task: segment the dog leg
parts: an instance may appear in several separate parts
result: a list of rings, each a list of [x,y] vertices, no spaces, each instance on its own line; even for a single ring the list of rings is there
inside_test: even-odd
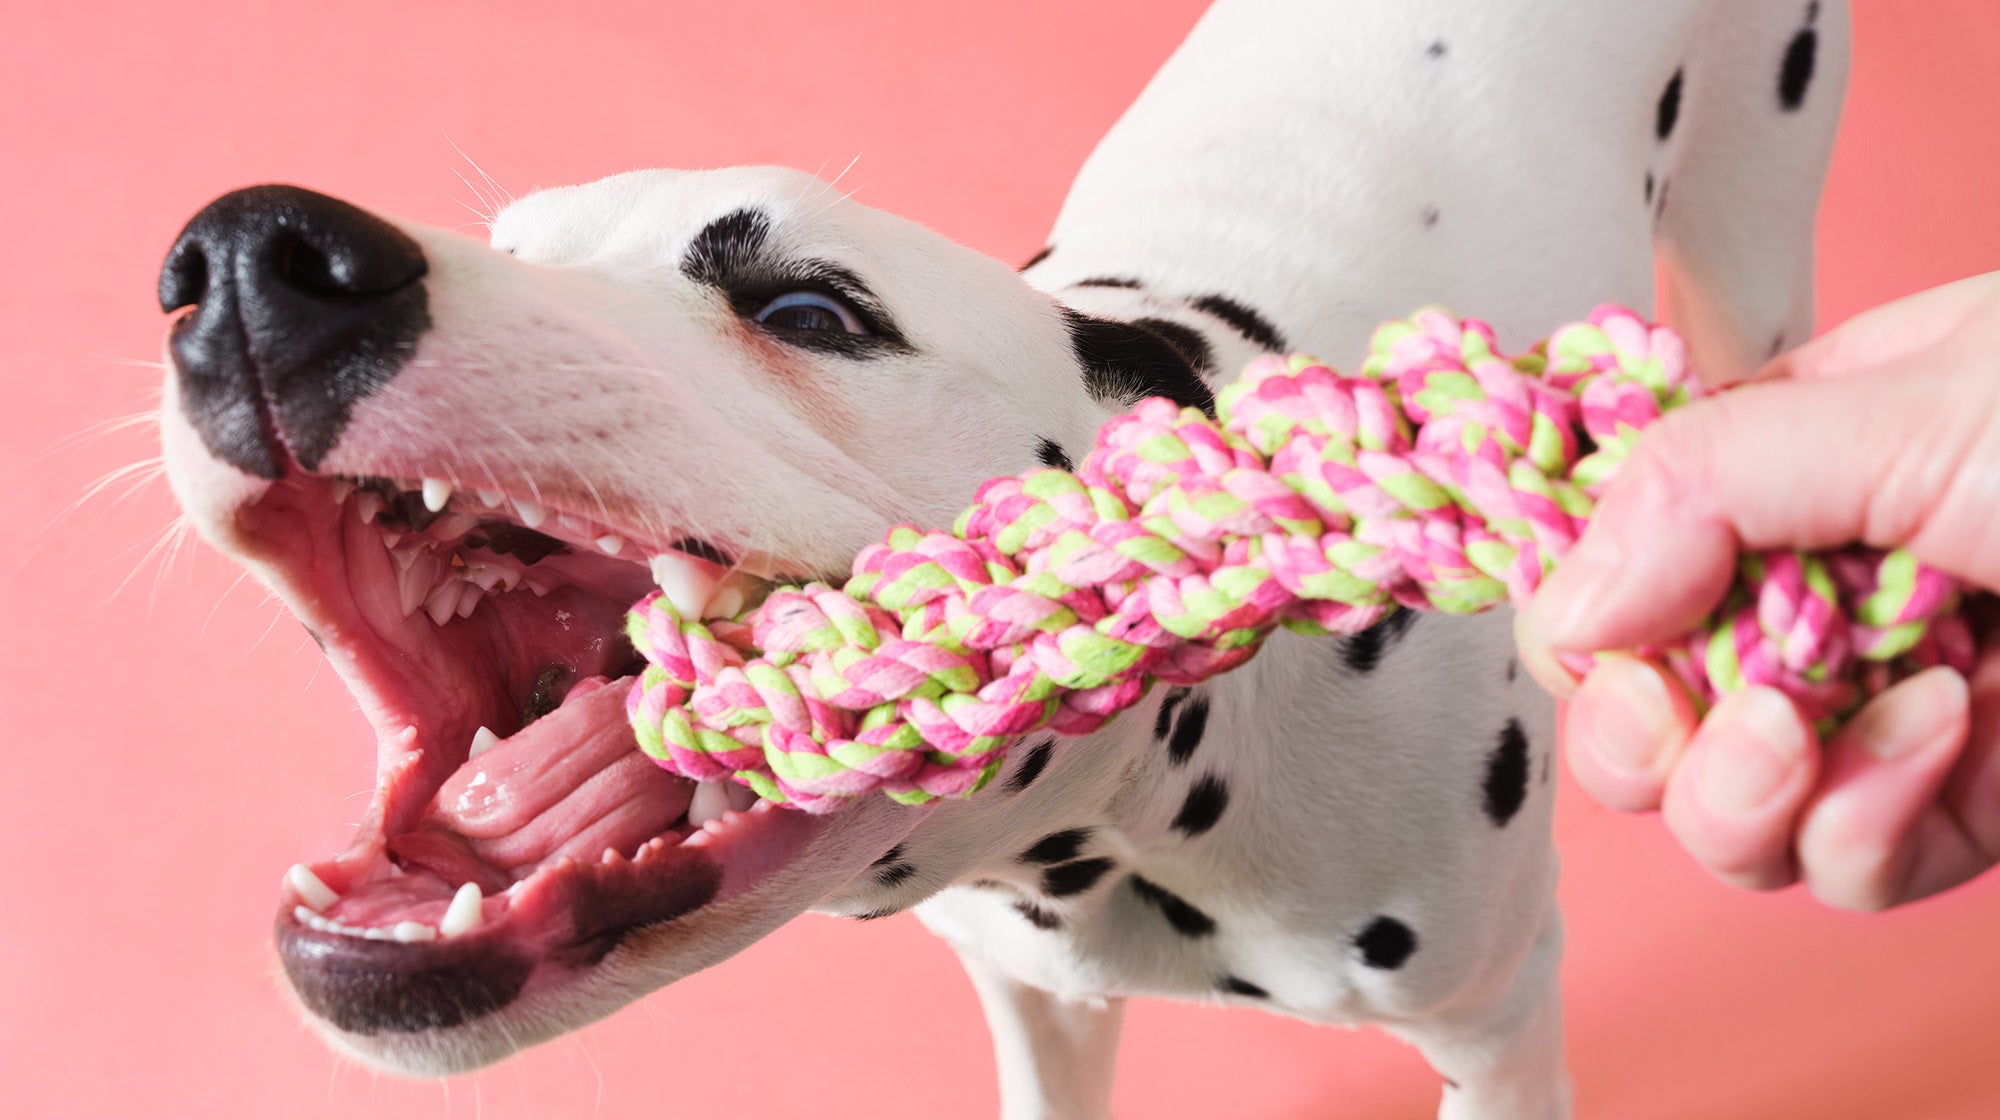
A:
[[[1540,932],[1510,984],[1496,1000],[1465,1012],[1449,1012],[1418,1023],[1389,1025],[1390,1032],[1415,1045],[1446,1081],[1439,1111],[1440,1120],[1562,1120],[1570,1115],[1570,1091],[1564,1061],[1559,969],[1563,938],[1560,912],[1552,905]]]
[[[1772,356],[1811,337],[1813,320],[1814,227],[1820,191],[1840,112],[1849,60],[1849,21],[1845,0],[1779,0],[1715,8],[1712,27],[1663,96],[1659,120],[1662,152],[1645,185],[1656,213],[1660,254],[1667,273],[1666,316],[1688,336],[1705,376],[1715,383],[1744,377]]]
[[[1109,1120],[1111,1091],[1124,1011],[1123,998],[1088,1003],[1068,1001],[1015,980],[982,961],[962,952],[961,960],[977,991],[993,1038],[1000,1088],[1002,1120]]]

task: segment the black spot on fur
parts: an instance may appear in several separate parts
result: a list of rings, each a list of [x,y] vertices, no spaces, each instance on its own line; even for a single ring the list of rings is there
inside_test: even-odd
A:
[[[893,916],[902,912],[901,908],[890,907],[875,910],[854,916],[855,920],[866,921],[877,920]]]
[[[1483,783],[1484,811],[1495,826],[1504,827],[1518,812],[1526,799],[1529,770],[1529,743],[1519,720],[1510,718],[1500,733],[1498,743],[1486,758],[1486,772]]]
[[[1017,271],[1025,271],[1032,268],[1041,263],[1052,253],[1054,247],[1052,244],[1044,247],[1031,256],[1028,260],[1021,265]]]
[[[1095,318],[1066,308],[1062,311],[1068,322],[1074,352],[1082,367],[1086,387],[1094,398],[1128,405],[1148,396],[1163,396],[1182,406],[1197,408],[1208,416],[1214,416],[1214,396],[1185,356],[1164,336],[1138,324]]]
[[[1784,351],[1787,339],[1784,332],[1780,331],[1774,336],[1767,353],[1767,361],[1774,359]]]
[[[1054,744],[1053,738],[1045,738],[1031,747],[1020,766],[1006,781],[1006,788],[1013,793],[1023,791],[1044,772],[1050,760]]]
[[[1067,471],[1074,470],[1074,463],[1060,445],[1053,440],[1045,437],[1040,441],[1037,451],[1038,460],[1044,465]]]
[[[1234,975],[1227,975],[1218,983],[1221,990],[1236,995],[1254,998],[1268,998],[1268,991],[1257,985]]]
[[[1156,712],[1153,733],[1155,741],[1165,740],[1171,730],[1174,711],[1189,694],[1189,689],[1185,687],[1168,688],[1160,707]]]
[[[1427,229],[1436,227],[1441,218],[1441,212],[1437,206],[1426,206],[1421,213],[1421,222]]]
[[[1505,679],[1507,683],[1512,684],[1517,680],[1519,671],[1519,662],[1517,658],[1510,658],[1505,670]]]
[[[1137,289],[1142,286],[1139,280],[1127,277],[1099,276],[1086,278],[1073,283],[1070,287],[1092,287],[1126,289]]]
[[[895,888],[916,875],[916,867],[907,863],[894,863],[877,868],[874,877],[877,883],[884,888]]]
[[[1655,124],[1656,138],[1663,142],[1669,138],[1677,122],[1681,106],[1684,80],[1684,69],[1677,69],[1663,91],[1657,106]]]
[[[1425,52],[1427,57],[1434,59],[1441,59],[1448,53],[1448,46],[1442,39],[1431,42]]]
[[[1027,862],[1038,864],[1057,864],[1075,859],[1091,835],[1092,829],[1085,827],[1064,830],[1047,835],[1023,852],[1020,858]]]
[[[881,867],[901,862],[903,857],[903,846],[899,843],[893,847],[886,853],[875,861],[872,866]]]
[[[1135,323],[1159,334],[1175,347],[1199,375],[1205,375],[1213,370],[1212,350],[1207,340],[1198,332],[1180,323],[1154,317],[1135,319]]]
[[[1032,901],[1023,899],[1014,903],[1014,907],[1026,920],[1039,929],[1052,931],[1061,928],[1063,924],[1060,915],[1043,907]]]
[[[1170,925],[1180,934],[1190,937],[1204,937],[1212,934],[1216,927],[1213,919],[1177,895],[1135,874],[1129,879],[1134,891],[1143,901],[1159,909]]]
[[[1044,870],[1042,881],[1042,892],[1058,899],[1088,891],[1108,872],[1116,865],[1112,859],[1098,857],[1061,864]]]
[[[1361,954],[1364,964],[1372,968],[1392,970],[1402,967],[1417,948],[1417,935],[1404,923],[1389,916],[1378,916],[1354,940],[1354,944]]]
[[[1221,319],[1249,341],[1270,352],[1281,352],[1288,349],[1285,340],[1275,327],[1258,311],[1221,294],[1207,294],[1191,300],[1191,306]]]
[[[693,281],[718,287],[750,263],[762,250],[770,234],[770,218],[761,210],[744,207],[711,222],[694,237],[681,262],[681,271]]]
[[[1656,221],[1663,217],[1667,208],[1671,183],[1671,179],[1662,179],[1659,189],[1655,217]]]
[[[1451,1090],[1456,1090],[1460,1088],[1459,1083],[1455,1080],[1447,1077],[1442,1079],[1445,1087]]]
[[[1208,719],[1209,705],[1207,697],[1196,695],[1187,700],[1168,740],[1168,757],[1171,764],[1177,766],[1184,765],[1190,759],[1202,740]]]
[[[1649,206],[1653,202],[1656,190],[1656,183],[1654,175],[1649,171],[1645,177],[1644,192],[1645,201]]]
[[[1368,673],[1377,667],[1383,654],[1399,642],[1415,622],[1415,612],[1407,609],[1397,609],[1366,629],[1342,639],[1337,647],[1343,662],[1349,670],[1359,673]]]
[[[1213,774],[1204,774],[1189,790],[1184,801],[1171,826],[1191,837],[1198,836],[1214,827],[1229,803],[1227,784]]]
[[[1778,92],[1780,106],[1785,112],[1796,111],[1802,106],[1815,71],[1818,40],[1817,32],[1810,26],[1799,31],[1788,44],[1779,77]]]

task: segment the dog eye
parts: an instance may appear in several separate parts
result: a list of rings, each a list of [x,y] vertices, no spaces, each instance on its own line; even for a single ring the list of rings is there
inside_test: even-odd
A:
[[[765,326],[787,331],[840,332],[864,336],[868,331],[856,313],[838,298],[820,292],[804,290],[784,293],[772,300],[754,315],[754,319]]]

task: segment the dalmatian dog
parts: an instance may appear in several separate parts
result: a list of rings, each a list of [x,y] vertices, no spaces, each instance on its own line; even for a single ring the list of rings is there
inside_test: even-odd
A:
[[[1259,352],[1303,350],[1351,363],[1376,323],[1436,303],[1491,320],[1514,348],[1605,301],[1653,306],[1656,250],[1668,264],[1673,309],[1709,369],[1736,373],[1810,331],[1813,219],[1847,69],[1847,13],[1838,1],[1220,0],[1083,166],[1045,248],[1019,272],[790,170],[643,171],[530,195],[498,214],[487,245],[286,186],[239,190],[202,209],[170,251],[160,286],[171,320],[164,439],[174,492],[205,538],[265,582],[317,639],[372,724],[380,780],[350,848],[286,874],[274,934],[292,993],[331,1044],[377,1067],[419,1075],[469,1069],[588,1022],[733,954],[809,908],[866,920],[911,909],[961,953],[991,1021],[1005,1118],[1107,1116],[1124,1000],[1141,995],[1257,1007],[1318,1023],[1376,1023],[1418,1047],[1440,1074],[1442,1117],[1566,1116],[1551,829],[1552,708],[1514,664],[1507,617],[1395,617],[1340,641],[1279,633],[1254,663],[1198,688],[1157,688],[1140,708],[1080,741],[1031,736],[976,796],[912,808],[875,796],[819,817],[664,773],[636,750],[623,705],[636,660],[620,629],[625,608],[655,585],[708,617],[741,609],[777,579],[840,578],[853,554],[895,523],[946,524],[984,478],[1079,459],[1100,422],[1147,394],[1209,408],[1212,389]]]

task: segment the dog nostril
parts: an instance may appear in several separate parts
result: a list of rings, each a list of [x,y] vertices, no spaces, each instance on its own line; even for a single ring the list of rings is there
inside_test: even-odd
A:
[[[355,290],[351,275],[343,277],[328,256],[296,234],[285,234],[278,238],[274,247],[276,257],[275,272],[278,281],[288,287],[306,294],[323,297],[336,297],[373,294]]]
[[[158,296],[162,311],[170,313],[184,307],[199,304],[207,294],[209,279],[209,265],[207,255],[199,244],[184,241],[163,268],[159,281]]]

